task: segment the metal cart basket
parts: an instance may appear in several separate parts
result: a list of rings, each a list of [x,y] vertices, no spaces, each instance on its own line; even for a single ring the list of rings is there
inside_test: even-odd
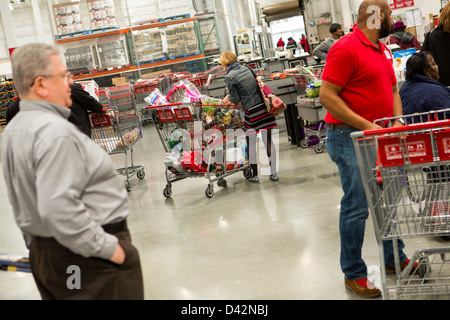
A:
[[[322,153],[324,149],[324,146],[326,138],[326,124],[324,118],[326,114],[326,110],[319,102],[319,98],[297,97],[297,106],[299,117],[301,122],[302,120],[301,126],[304,130],[305,138],[301,142],[301,147],[305,148],[309,147],[310,143],[310,137],[314,137],[319,142],[315,145],[314,149],[316,153]]]
[[[204,194],[210,199],[214,194],[214,181],[221,187],[226,187],[226,182],[224,178],[242,170],[245,178],[250,178],[252,174],[246,153],[246,140],[243,128],[243,116],[241,108],[231,110],[219,105],[184,103],[176,103],[167,105],[146,107],[152,111],[154,123],[167,156],[165,163],[165,171],[167,183],[163,193],[168,199],[172,194],[172,184],[177,181],[183,180],[187,178],[207,178],[209,182]]]
[[[421,248],[416,251],[406,269],[401,272],[398,249],[398,239],[443,236],[450,236],[450,119],[411,124],[401,127],[394,127],[354,133],[352,135],[368,202],[373,219],[375,232],[380,252],[381,274],[384,298],[389,299],[434,298],[442,296],[450,297],[450,247]],[[397,278],[396,284],[388,287],[386,283],[386,276],[382,241],[392,239]],[[378,124],[392,123],[395,118],[380,120]],[[416,115],[403,117],[409,124]]]
[[[109,104],[111,108],[120,112],[133,110],[136,114],[136,103],[134,93],[131,85],[127,84],[128,85],[123,85],[112,87],[106,88],[106,94],[109,100]]]
[[[133,154],[133,147],[142,137],[141,127],[139,117],[136,115],[109,110],[105,113],[98,114],[96,113],[91,113],[90,116],[92,130],[91,135],[92,140],[104,149],[110,155],[119,154],[123,153],[125,160],[125,167],[116,169],[118,173],[126,177],[126,182],[125,184],[127,191],[131,190],[130,178],[135,175],[142,180],[145,176],[144,165],[134,165]],[[131,161],[131,165],[128,167],[128,152],[130,155]]]

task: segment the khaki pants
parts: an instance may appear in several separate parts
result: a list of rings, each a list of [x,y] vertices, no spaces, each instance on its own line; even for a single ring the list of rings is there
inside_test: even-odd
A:
[[[138,251],[131,243],[131,237],[128,230],[115,233],[126,254],[126,259],[122,265],[118,265],[106,260],[98,258],[86,258],[74,253],[51,238],[33,237],[30,246],[30,264],[33,275],[42,299],[47,300],[140,300],[144,298],[142,273]]]

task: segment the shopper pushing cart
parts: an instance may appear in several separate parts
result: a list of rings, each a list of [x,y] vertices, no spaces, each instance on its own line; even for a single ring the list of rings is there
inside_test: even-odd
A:
[[[209,99],[201,104],[187,103],[177,103],[146,107],[151,111],[157,132],[166,153],[165,166],[165,171],[167,183],[163,193],[166,198],[172,197],[172,184],[187,178],[208,178],[208,185],[204,194],[210,199],[214,194],[214,181],[221,187],[227,187],[225,178],[238,172],[243,172],[245,178],[250,178],[252,173],[246,153],[246,142],[243,128],[243,116],[241,108],[231,109],[218,103],[212,104]]]

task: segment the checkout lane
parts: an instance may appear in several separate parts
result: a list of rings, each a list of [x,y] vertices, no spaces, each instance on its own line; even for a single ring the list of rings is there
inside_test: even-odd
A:
[[[278,116],[279,125],[281,125],[280,121],[284,121],[289,141],[294,145],[298,147],[305,147],[305,139],[312,133],[304,128],[304,124],[308,124],[310,120],[304,117],[312,115],[310,113],[318,113],[314,118],[321,117],[323,113],[317,99],[312,103],[306,103],[300,99],[309,99],[306,95],[306,86],[300,86],[294,77],[289,76],[282,78],[271,77],[271,75],[278,73],[284,73],[285,70],[292,69],[301,66],[306,67],[310,64],[308,59],[312,59],[308,53],[307,53],[271,59],[265,59],[261,58],[251,59],[239,62],[252,68],[261,76],[263,80],[277,96],[281,98],[287,107],[283,114]],[[226,96],[226,86],[224,77],[217,77],[209,84],[204,93],[212,97],[221,99]],[[317,142],[310,138],[311,143],[315,144]],[[319,65],[314,68],[323,68],[323,65]],[[305,109],[310,108],[311,110]]]

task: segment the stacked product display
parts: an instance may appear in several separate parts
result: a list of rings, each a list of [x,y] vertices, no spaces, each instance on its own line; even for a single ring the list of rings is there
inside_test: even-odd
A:
[[[128,77],[148,79],[154,73],[162,70],[166,73],[171,72],[187,71],[191,73],[205,71],[207,67],[204,59],[202,41],[200,36],[197,18],[176,19],[160,22],[160,21],[132,28],[112,29],[96,33],[86,33],[65,37],[57,36],[56,44],[60,47],[64,53],[69,70],[74,74],[74,79],[79,80],[125,73],[129,71]],[[106,79],[107,84],[100,86],[104,87],[110,86],[111,81]]]
[[[182,23],[184,24],[174,26],[166,30],[166,35],[168,50],[168,54],[171,58],[184,57],[184,56],[196,53],[199,54],[198,42],[193,23]]]
[[[5,81],[7,82],[0,83],[0,125],[6,124],[6,112],[9,105],[16,99],[17,95],[17,94],[14,87],[14,83],[11,81]]]
[[[117,23],[114,5],[114,2],[111,0],[87,0],[90,22],[90,29],[99,29],[111,27],[117,27]]]
[[[80,11],[80,6],[79,2],[72,2],[68,3],[53,5],[53,10],[55,19],[55,23],[58,35],[73,33],[83,31],[83,28]]]
[[[163,44],[161,34],[159,30],[151,30],[145,29],[143,30],[134,31],[133,34],[135,47],[135,51],[139,64],[144,64],[151,63],[155,60],[162,60],[166,59],[164,53],[163,48]]]

